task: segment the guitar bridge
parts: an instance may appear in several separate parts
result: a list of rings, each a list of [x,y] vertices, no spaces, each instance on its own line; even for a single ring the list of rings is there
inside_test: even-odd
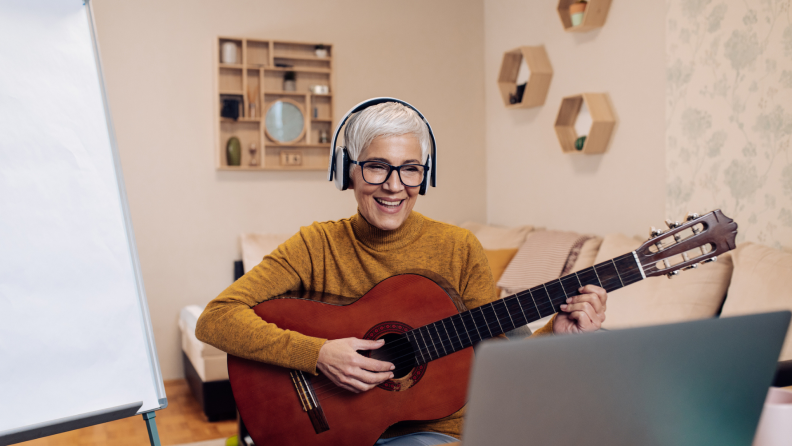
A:
[[[318,434],[329,430],[329,425],[317,397],[311,384],[302,371],[295,370],[291,370],[290,375],[294,386],[303,409],[308,415],[316,433]]]

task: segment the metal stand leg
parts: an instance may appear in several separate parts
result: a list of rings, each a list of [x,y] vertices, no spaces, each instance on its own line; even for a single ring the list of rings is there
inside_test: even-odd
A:
[[[161,446],[156,424],[155,419],[155,411],[143,413],[142,415],[146,423],[148,433],[151,446]]]

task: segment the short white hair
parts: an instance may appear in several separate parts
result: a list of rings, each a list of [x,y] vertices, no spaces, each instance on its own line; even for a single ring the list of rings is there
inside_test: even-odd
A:
[[[396,102],[384,102],[367,108],[350,116],[346,124],[344,134],[345,144],[351,159],[357,161],[362,153],[371,143],[377,137],[381,136],[386,137],[412,134],[416,136],[421,147],[421,163],[425,163],[431,151],[431,140],[427,123],[411,108]]]

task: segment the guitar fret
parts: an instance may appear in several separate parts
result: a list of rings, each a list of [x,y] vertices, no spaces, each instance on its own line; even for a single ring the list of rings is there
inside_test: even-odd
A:
[[[429,349],[429,343],[428,345],[422,331],[421,330],[426,327],[422,327],[418,329],[427,351],[427,355],[429,356],[430,361],[432,360],[431,353],[431,352]]]
[[[482,307],[478,307],[477,310],[479,310],[479,314],[481,318],[484,322],[484,326],[487,327],[488,331],[490,332],[490,336],[488,337],[492,337],[492,333],[487,322],[486,317],[483,312]],[[478,330],[479,322],[474,320],[477,328]],[[481,337],[482,340],[485,337]]]
[[[406,332],[406,335],[409,341],[409,336],[412,332],[413,338],[413,343],[417,348],[417,350],[421,357],[420,361],[419,362],[417,355],[416,358],[416,364],[423,363],[425,364],[427,362],[425,359],[422,351],[413,332],[413,330],[411,330]]]
[[[557,311],[554,306],[549,292],[545,284],[542,284],[543,287],[547,296],[547,298],[550,303],[553,313],[557,312]]]
[[[624,287],[624,283],[622,280],[617,267],[613,259],[611,259],[611,262],[613,265],[622,287]]]
[[[470,324],[476,331],[477,336],[478,334],[478,340],[474,342],[478,342],[484,339],[483,338],[478,328],[478,325],[473,315],[473,310],[471,310],[464,313],[464,315],[468,316],[470,319],[471,324]],[[468,334],[470,337],[470,332],[468,329]],[[471,344],[472,346],[473,342],[471,339]]]
[[[528,322],[527,321],[525,316],[522,311],[521,307],[519,306],[519,302],[515,296],[509,296],[502,299],[505,308],[507,312],[512,329],[524,324]],[[520,317],[523,317],[521,322]]]
[[[500,322],[500,316],[499,316],[495,307],[497,301],[490,304],[490,305],[493,311],[493,314],[495,318],[495,320],[498,324],[500,329],[500,333],[504,333],[505,331],[502,326]]]
[[[439,331],[437,328],[436,322],[430,325],[433,325],[436,333],[437,333],[438,337],[438,341],[443,349],[444,351],[444,356],[448,354],[442,341],[442,336],[441,336]],[[438,350],[438,354],[439,356],[439,352]]]
[[[525,313],[524,309],[522,307],[519,297],[516,297],[515,299],[519,307],[525,321],[525,323],[528,323],[528,318]],[[520,324],[523,325],[525,324]]]
[[[464,316],[461,314],[459,314],[459,319],[462,323],[463,328],[463,332],[467,335],[469,344],[470,347],[473,343],[471,337],[470,339],[470,334],[468,330],[464,320]],[[460,337],[460,343],[461,341],[461,335]]]
[[[460,350],[466,348],[464,339],[461,334],[464,330],[464,325],[462,322],[461,316],[457,314],[451,317],[450,319],[454,328],[458,341]],[[461,326],[457,323],[462,323],[462,326]]]
[[[443,325],[445,330],[448,335],[452,353],[457,351],[461,349],[461,340],[460,342],[458,332],[455,337],[451,335],[447,327],[447,323],[452,325],[452,329],[456,332],[456,328],[454,327],[453,322],[450,317],[443,319]],[[456,338],[456,344],[454,343]],[[459,345],[459,347],[456,346]]]
[[[577,273],[578,272],[574,272],[574,274],[577,279],[578,283],[581,286],[579,287],[583,287],[582,282],[581,282],[579,277]]]
[[[538,308],[538,307],[532,293],[530,289],[528,290],[527,290],[533,302],[536,309],[537,313],[541,319],[543,316]]]

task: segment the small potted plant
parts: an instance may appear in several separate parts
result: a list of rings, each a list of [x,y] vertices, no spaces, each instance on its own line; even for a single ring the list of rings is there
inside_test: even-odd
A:
[[[573,3],[569,6],[569,12],[572,24],[572,26],[579,26],[582,22],[585,12],[587,5],[587,0],[580,0],[579,2]]]
[[[315,55],[320,58],[324,58],[327,57],[328,53],[327,49],[326,49],[325,45],[321,44],[317,44],[315,47]]]

